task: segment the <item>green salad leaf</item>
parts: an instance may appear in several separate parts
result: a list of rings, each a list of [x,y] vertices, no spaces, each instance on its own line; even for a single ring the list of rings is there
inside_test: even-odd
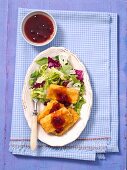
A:
[[[33,86],[36,81],[36,79],[33,79],[33,78],[29,80],[29,85],[32,86]]]
[[[40,66],[39,73],[42,75],[40,76],[44,76],[45,77],[47,73],[47,69],[48,67],[45,63],[45,65]]]
[[[48,64],[48,58],[44,57],[38,60],[36,60],[36,63],[42,66],[42,65],[47,64]]]
[[[37,78],[41,75],[39,71],[35,70],[37,71],[35,71],[31,74],[30,78]]]
[[[82,105],[86,103],[85,99],[82,97],[81,96],[76,104],[74,104],[75,110],[76,110],[79,115],[80,113],[80,112]]]
[[[72,66],[69,64],[65,65],[63,65],[60,70],[62,72],[65,74],[70,74],[70,70],[72,70]]]
[[[44,89],[45,88],[38,88],[31,91],[31,96],[32,98],[36,98],[40,101],[43,102],[41,101],[45,102],[46,100],[46,93]]]
[[[80,89],[80,95],[83,95],[85,92],[85,87],[84,83],[82,83]]]
[[[59,73],[55,72],[54,72],[50,74],[48,78],[49,85],[50,84],[58,84],[60,80],[60,77]]]
[[[74,84],[77,83],[81,83],[77,78],[77,76],[73,74],[71,75],[70,76],[70,80],[74,82]]]
[[[59,62],[59,55],[58,55],[54,57],[56,61],[57,59]]]
[[[72,87],[78,90],[79,90],[79,98],[76,104],[72,104],[75,110],[80,114],[80,112],[82,105],[86,102],[83,96],[85,92],[85,87],[84,83],[79,80],[78,79],[74,69],[73,68],[71,64],[67,59],[66,62],[62,62],[62,58],[58,57],[60,56],[55,56],[54,59],[60,61],[63,63],[60,65],[62,66],[57,68],[52,66],[53,67],[48,67],[48,58],[44,57],[36,61],[36,62],[39,66],[39,68],[31,74],[29,81],[29,84],[31,88],[31,98],[37,98],[41,103],[47,102],[46,95],[47,95],[47,91],[50,85],[51,84],[64,85],[67,83],[68,86],[66,87]],[[35,86],[36,85],[38,86]]]

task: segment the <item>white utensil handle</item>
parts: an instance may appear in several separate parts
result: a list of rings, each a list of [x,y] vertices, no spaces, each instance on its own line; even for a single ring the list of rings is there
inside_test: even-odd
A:
[[[32,122],[31,126],[32,124],[31,129],[31,133],[30,144],[31,150],[35,150],[37,146],[37,115],[34,115],[33,113],[32,118]]]

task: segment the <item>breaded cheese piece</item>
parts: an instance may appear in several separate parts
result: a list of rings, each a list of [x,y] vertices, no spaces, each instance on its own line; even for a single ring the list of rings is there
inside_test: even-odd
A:
[[[51,101],[47,103],[47,106],[45,106],[44,110],[39,113],[37,119],[39,123],[41,119],[45,117],[45,116],[49,114],[55,110],[59,110],[60,108],[64,107],[64,105],[55,100],[51,100]]]
[[[73,116],[73,123],[76,123],[78,120],[80,116],[79,115],[73,108],[68,108],[68,110]]]
[[[64,134],[64,127],[67,126],[69,126],[73,121],[73,117],[72,113],[68,112],[70,111],[64,107],[60,109],[55,112],[50,114],[46,116],[40,120],[40,123],[43,129],[48,133],[55,133],[56,129],[57,130],[56,126],[54,126],[53,120],[56,119],[57,119],[57,127],[60,121],[61,121],[60,119],[64,120],[61,128],[63,129],[63,130],[62,130]]]
[[[65,126],[63,130],[64,131],[59,132],[61,133],[56,133],[54,130],[53,134],[59,136],[60,136],[64,134],[79,120],[79,115],[74,109],[70,108],[68,108],[68,111],[72,114],[73,118],[73,120],[70,124],[66,125]]]
[[[64,107],[59,110],[46,116],[40,120],[40,123],[42,127],[47,133],[51,133],[57,136],[60,136],[64,134],[78,121],[79,117],[78,113],[73,109],[71,108],[67,109]],[[64,124],[62,126],[62,130],[61,128],[60,126],[60,132],[59,130],[58,132],[59,129],[55,129],[57,128],[53,125],[53,121],[52,121],[54,117],[60,119],[58,118],[62,118],[64,120]]]
[[[57,100],[60,102],[62,101],[60,100],[68,100],[68,102],[72,103],[76,103],[78,99],[79,95],[79,91],[77,89],[73,88],[66,88],[66,87],[53,84],[51,84],[48,89],[46,98],[48,99],[52,99]]]

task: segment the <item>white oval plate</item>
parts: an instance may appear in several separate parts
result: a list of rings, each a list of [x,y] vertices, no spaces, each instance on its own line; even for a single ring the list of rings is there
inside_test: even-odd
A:
[[[92,95],[92,91],[88,74],[85,67],[79,60],[75,55],[68,50],[62,47],[52,47],[38,54],[35,58],[30,66],[27,71],[23,88],[22,97],[23,106],[24,110],[24,114],[30,128],[31,128],[31,121],[33,109],[33,103],[30,96],[29,81],[30,76],[32,72],[33,72],[39,67],[36,63],[35,61],[43,57],[49,57],[47,56],[53,57],[59,55],[64,55],[68,56],[68,58],[74,69],[76,69],[83,70],[84,76],[84,80],[86,92],[85,91],[84,97],[86,101],[86,102],[82,107],[79,120],[67,133],[62,136],[56,136],[48,134],[44,131],[42,127],[38,124],[38,139],[43,142],[51,146],[63,146],[67,144],[72,142],[77,139],[86,126],[87,123],[90,116],[91,109],[92,105],[92,100],[93,96]],[[44,106],[43,104],[38,104],[38,111],[42,110]]]

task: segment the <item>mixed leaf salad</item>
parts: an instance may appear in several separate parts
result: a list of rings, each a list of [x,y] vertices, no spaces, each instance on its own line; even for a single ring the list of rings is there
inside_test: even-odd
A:
[[[85,102],[85,100],[83,96],[85,92],[85,86],[83,80],[83,71],[81,70],[74,70],[71,64],[66,56],[62,56],[58,55],[60,56],[50,57],[45,57],[41,58],[38,60],[36,60],[36,62],[39,66],[40,67],[31,74],[29,82],[31,90],[31,98],[37,98],[38,100],[46,105],[47,102],[49,102],[46,98],[47,90],[50,85],[50,84],[54,84],[64,86],[69,88],[72,87],[78,90],[79,90],[79,98],[76,104],[71,104],[70,108],[71,107],[74,108],[79,114],[82,106]]]

